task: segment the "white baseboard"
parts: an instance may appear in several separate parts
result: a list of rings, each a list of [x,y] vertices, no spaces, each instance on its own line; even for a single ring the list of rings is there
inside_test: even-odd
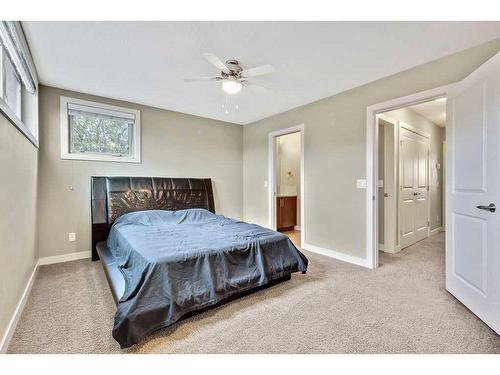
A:
[[[429,235],[431,236],[439,233],[445,230],[444,229],[443,227],[442,227],[438,227],[440,228],[436,228],[430,231]]]
[[[38,268],[39,262],[37,261],[21,297],[17,305],[13,315],[8,325],[5,333],[0,342],[0,353],[6,353],[8,346],[13,335],[27,300],[29,296],[35,279],[38,272]]]
[[[78,252],[60,255],[40,258],[39,261],[39,265],[46,265],[65,262],[83,259],[90,258],[91,256],[90,251],[81,251],[83,252]]]
[[[301,247],[306,250],[323,255],[334,258],[338,260],[353,264],[367,268],[372,268],[367,259],[363,258],[357,257],[336,251],[312,245],[305,243],[303,243]]]
[[[400,246],[396,246],[392,248],[390,247],[386,247],[385,244],[379,244],[379,251],[380,251],[391,254],[395,254],[401,250]]]
[[[299,231],[301,231],[301,226],[294,226],[294,230]]]

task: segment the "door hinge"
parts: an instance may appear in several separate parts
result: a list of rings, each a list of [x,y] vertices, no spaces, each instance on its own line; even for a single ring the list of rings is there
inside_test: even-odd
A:
[[[427,225],[429,228],[430,224],[430,221],[427,221]]]

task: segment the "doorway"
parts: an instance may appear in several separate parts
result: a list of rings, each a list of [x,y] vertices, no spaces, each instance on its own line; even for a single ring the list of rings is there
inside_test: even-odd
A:
[[[453,85],[444,86],[377,104],[367,107],[367,144],[366,175],[367,179],[366,190],[366,261],[371,268],[377,268],[379,264],[379,250],[395,253],[402,249],[399,238],[401,234],[400,221],[400,211],[398,202],[400,185],[398,180],[401,172],[398,164],[400,143],[400,124],[405,123],[406,127],[412,129],[412,120],[407,118],[398,118],[397,113],[412,107],[412,112],[418,112],[416,106],[428,103],[440,103],[445,106],[444,117],[449,109],[446,105],[446,99]],[[441,163],[430,158],[428,176],[434,173],[430,166],[441,169]],[[434,217],[444,224],[443,213],[439,215],[429,214],[430,222]],[[391,158],[384,164],[383,155],[388,153],[393,155],[394,161],[391,165]],[[445,195],[442,189],[444,182],[444,177],[441,170],[441,202]],[[429,233],[433,234],[432,230],[439,231],[445,227],[437,229],[430,223]],[[385,140],[382,145],[380,137],[380,131],[384,131]],[[434,142],[430,139],[430,151],[432,156]],[[384,216],[378,216],[382,206],[384,211]],[[381,147],[386,148],[385,154],[381,154]],[[443,138],[446,138],[446,131],[443,129]],[[383,244],[379,243],[380,238],[384,239]],[[389,184],[385,186],[380,186],[385,182]],[[385,244],[387,238],[391,243]],[[379,169],[379,161],[383,167]],[[388,193],[388,197],[384,197],[385,193]],[[442,118],[444,126],[446,121]],[[440,146],[442,150],[443,142]],[[386,174],[382,178],[382,173]]]
[[[377,125],[377,114],[442,98],[446,98],[446,192],[445,196],[446,218],[446,237],[441,249],[443,253],[445,284],[447,290],[496,332],[500,334],[500,280],[497,275],[500,264],[499,236],[500,218],[496,212],[496,205],[500,200],[500,165],[498,156],[500,127],[500,110],[497,104],[500,99],[500,52],[462,80],[452,84],[367,107],[367,181],[366,203],[367,213],[367,261],[375,269],[378,265],[378,204],[380,199],[378,189],[378,155],[379,129]]]
[[[442,97],[376,114],[378,133],[378,242],[380,251],[394,254],[434,234],[440,233],[443,229],[443,158],[442,147],[445,137],[446,99]]]
[[[300,247],[304,239],[304,177],[303,124],[273,132],[269,134],[269,228],[285,233],[292,241],[296,246]]]

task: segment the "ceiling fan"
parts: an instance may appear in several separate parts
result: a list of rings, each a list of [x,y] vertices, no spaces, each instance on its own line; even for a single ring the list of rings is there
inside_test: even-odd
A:
[[[269,64],[247,69],[244,69],[240,66],[238,61],[233,59],[228,60],[224,63],[215,55],[211,53],[204,53],[203,56],[206,60],[221,71],[219,76],[211,77],[212,76],[194,77],[189,77],[184,79],[185,82],[210,81],[218,81],[222,82],[222,89],[229,94],[237,94],[244,86],[255,90],[256,91],[265,91],[264,87],[248,81],[247,78],[257,76],[273,73],[275,70],[273,66]]]

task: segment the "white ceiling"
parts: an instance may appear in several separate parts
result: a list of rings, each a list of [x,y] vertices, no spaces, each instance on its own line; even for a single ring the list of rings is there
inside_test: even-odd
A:
[[[410,109],[418,113],[432,122],[439,126],[444,127],[446,119],[446,99],[438,99],[436,100],[430,101],[408,107]]]
[[[43,84],[241,124],[246,124],[343,91],[496,38],[500,36],[500,22],[65,22],[22,22],[36,64],[40,79]],[[227,99],[216,82],[184,83],[183,77],[218,74],[217,70],[202,58],[204,52],[214,53],[224,60],[232,58],[238,59],[244,68],[270,63],[277,69],[273,74],[254,78],[255,82],[265,85],[268,89],[265,93],[256,93],[245,90],[230,99],[230,105],[238,104],[239,109],[226,114],[222,106]]]

